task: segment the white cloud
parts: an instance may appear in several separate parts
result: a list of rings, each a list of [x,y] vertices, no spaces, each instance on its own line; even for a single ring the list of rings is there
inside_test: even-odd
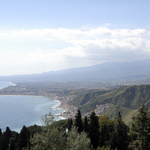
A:
[[[39,72],[51,70],[63,69],[69,67],[75,67],[91,65],[98,63],[109,61],[122,60],[131,60],[145,58],[150,58],[150,31],[145,29],[112,29],[107,27],[87,28],[82,28],[76,29],[67,29],[63,28],[51,29],[16,30],[8,31],[0,31],[0,48],[1,56],[0,63],[5,65],[9,64],[12,68],[13,72],[17,72],[17,70],[24,70],[24,72],[30,73],[35,72]],[[22,66],[27,69],[18,69],[22,67]],[[6,51],[10,55],[6,55]]]

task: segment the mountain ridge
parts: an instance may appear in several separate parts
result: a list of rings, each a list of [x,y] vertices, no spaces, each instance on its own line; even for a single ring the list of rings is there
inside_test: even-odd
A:
[[[72,81],[79,82],[83,82],[81,81],[87,82],[92,81],[115,81],[136,80],[140,80],[148,79],[149,82],[150,74],[150,68],[149,70],[150,59],[146,59],[148,60],[143,60],[131,62],[110,62],[101,64],[97,64],[97,65],[79,68],[75,68],[67,69],[59,71],[53,71],[36,74],[26,75],[2,76],[0,78],[0,80],[20,81],[22,80],[27,81],[35,81],[33,82],[42,81],[50,81],[63,82],[61,81],[68,82]]]

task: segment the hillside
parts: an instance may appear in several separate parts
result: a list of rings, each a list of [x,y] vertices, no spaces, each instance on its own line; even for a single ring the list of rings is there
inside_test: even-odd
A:
[[[137,110],[142,104],[146,104],[150,109],[150,85],[135,85],[133,86],[126,86],[119,88],[107,91],[99,91],[93,92],[83,93],[80,95],[79,95],[69,103],[72,104],[76,106],[84,113],[90,112],[90,111],[98,109],[101,105],[101,107],[104,106],[104,108],[106,104],[110,104],[109,108],[106,109],[102,112],[108,114],[111,118],[115,118],[119,111],[121,112],[124,118],[128,119],[127,115],[128,116],[131,116],[131,114],[134,114],[135,110]]]

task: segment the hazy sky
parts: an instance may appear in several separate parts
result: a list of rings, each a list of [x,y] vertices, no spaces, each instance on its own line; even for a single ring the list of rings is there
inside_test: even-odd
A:
[[[129,61],[141,59],[150,59],[150,4],[150,0],[0,0],[0,75],[26,74],[31,73],[36,73],[54,70],[61,70],[66,68],[70,68],[86,66],[113,61]]]

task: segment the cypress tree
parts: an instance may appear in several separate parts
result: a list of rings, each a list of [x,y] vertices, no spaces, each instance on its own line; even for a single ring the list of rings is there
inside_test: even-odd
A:
[[[79,133],[83,131],[83,125],[82,121],[81,114],[80,110],[78,110],[76,115],[75,118],[75,125],[77,129],[77,130]]]
[[[0,128],[0,150],[2,150],[2,130]]]
[[[30,143],[29,141],[30,135],[29,131],[24,125],[21,131],[18,139],[17,146],[18,150],[20,150],[25,147],[29,147]]]
[[[2,134],[2,130],[0,128],[0,137]]]
[[[12,136],[11,131],[8,126],[7,128],[6,126],[6,130],[3,134],[2,141],[2,150],[6,150],[8,148],[10,139]]]
[[[88,124],[88,120],[86,116],[85,115],[83,127],[84,132],[88,133],[89,125]]]
[[[115,127],[115,131],[113,135],[112,140],[111,146],[113,149],[116,148],[119,150],[127,150],[128,148],[128,138],[127,134],[128,128],[122,120],[122,118],[120,113],[119,111],[118,116]]]
[[[107,137],[109,133],[108,134],[107,126],[105,125],[103,125],[100,130],[100,147],[104,146],[105,145],[105,141],[108,140],[108,137]]]
[[[99,126],[98,118],[95,113],[94,111],[93,111],[90,116],[89,132],[89,136],[91,140],[91,143],[95,149],[99,146],[99,141],[100,137]]]
[[[72,127],[73,124],[72,119],[73,118],[69,118],[68,121],[68,130],[70,131]]]

